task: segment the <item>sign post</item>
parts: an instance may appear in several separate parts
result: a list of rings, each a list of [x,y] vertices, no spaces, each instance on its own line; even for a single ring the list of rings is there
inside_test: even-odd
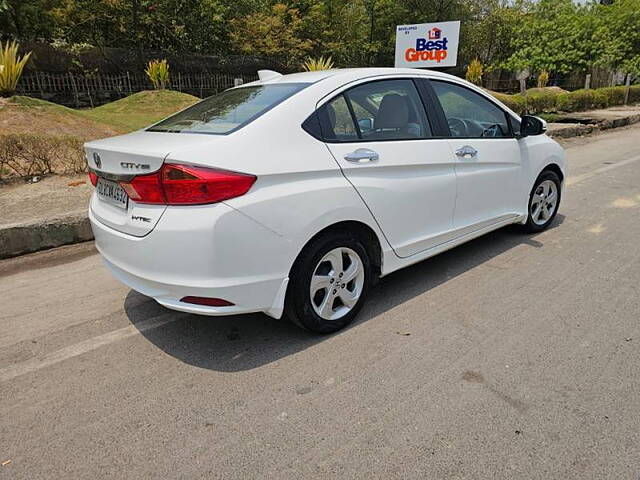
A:
[[[460,24],[459,20],[450,22],[445,22],[410,25],[399,25],[396,29],[395,62],[395,67],[419,68],[440,67],[451,67],[456,66],[459,40]]]

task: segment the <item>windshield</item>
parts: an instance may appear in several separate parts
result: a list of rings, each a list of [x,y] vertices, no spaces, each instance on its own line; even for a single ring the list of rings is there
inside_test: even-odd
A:
[[[226,134],[236,130],[256,119],[267,111],[302,89],[308,84],[274,84],[268,85],[250,86],[228,90],[208,98],[170,117],[146,130],[156,132]]]

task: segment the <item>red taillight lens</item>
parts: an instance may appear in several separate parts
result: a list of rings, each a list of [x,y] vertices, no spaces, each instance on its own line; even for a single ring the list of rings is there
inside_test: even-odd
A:
[[[137,176],[129,182],[119,182],[130,198],[139,203],[178,205],[195,205],[215,203],[245,194],[251,187],[256,180],[256,176],[223,170],[201,167],[173,164],[164,164],[160,171],[150,175]]]
[[[90,170],[88,174],[91,182],[91,184],[95,187],[97,184],[98,180],[98,176],[95,172],[91,171]]]
[[[131,199],[138,203],[155,204],[167,204],[166,199],[162,187],[160,173],[158,172],[148,175],[142,175],[134,177],[130,182],[120,182],[121,185]]]
[[[221,170],[199,167],[171,164],[165,164],[161,170],[162,182],[168,205],[189,205],[214,203],[243,195],[248,191],[256,180],[256,176]]]
[[[227,306],[234,306],[234,304],[226,300],[217,298],[204,297],[190,296],[186,296],[181,299],[181,303],[182,302],[201,305],[222,307]]]

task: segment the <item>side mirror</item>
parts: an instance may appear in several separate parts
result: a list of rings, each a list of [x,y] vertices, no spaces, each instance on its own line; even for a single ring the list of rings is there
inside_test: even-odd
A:
[[[542,119],[538,117],[527,115],[521,117],[520,133],[520,137],[532,136],[544,134],[547,129],[547,123]]]

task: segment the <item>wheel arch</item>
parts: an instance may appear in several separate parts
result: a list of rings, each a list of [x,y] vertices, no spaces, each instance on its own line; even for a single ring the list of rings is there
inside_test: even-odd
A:
[[[538,175],[538,176],[545,171],[551,171],[557,174],[562,184],[564,182],[565,176],[562,170],[558,164],[556,163],[549,163],[541,169]]]
[[[339,233],[347,231],[354,234],[358,239],[362,240],[366,249],[369,254],[372,265],[374,269],[374,278],[377,280],[381,273],[382,269],[383,254],[381,241],[375,231],[370,226],[363,222],[355,220],[345,220],[334,223],[323,228],[313,235],[304,245],[300,250],[293,263],[290,270],[294,269],[300,257],[312,243],[322,236],[334,233]]]

